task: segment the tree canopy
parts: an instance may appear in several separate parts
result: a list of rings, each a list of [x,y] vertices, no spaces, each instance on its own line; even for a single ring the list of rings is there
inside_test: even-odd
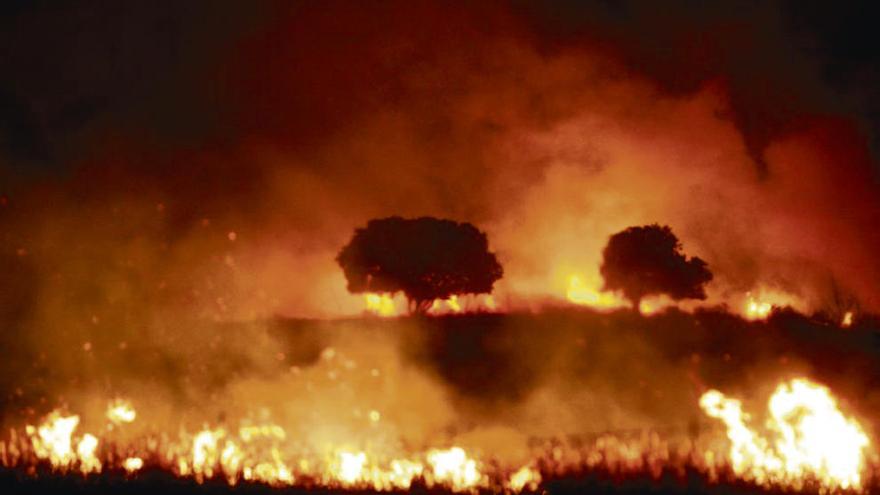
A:
[[[489,251],[487,236],[470,223],[427,217],[408,219],[396,216],[368,221],[366,228],[358,228],[347,245],[342,248],[336,260],[344,272],[349,292],[356,293],[374,292],[391,293],[402,291],[409,301],[411,310],[424,313],[435,299],[445,299],[453,295],[491,293],[494,282],[502,277],[503,270],[494,253]]]
[[[697,257],[688,258],[682,251],[682,245],[669,226],[651,225],[630,227],[611,236],[603,252],[603,259],[600,272],[604,279],[604,290],[620,291],[638,308],[642,298],[649,295],[667,294],[672,300],[691,299],[706,299],[705,284],[712,280],[713,276],[704,261]]]

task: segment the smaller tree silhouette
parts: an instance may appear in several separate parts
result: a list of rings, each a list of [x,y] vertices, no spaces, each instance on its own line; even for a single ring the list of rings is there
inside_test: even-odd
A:
[[[396,217],[370,220],[366,227],[357,229],[349,243],[343,247],[335,260],[343,270],[347,281],[347,288],[351,293],[380,292],[392,293],[402,291],[408,299],[411,312],[424,313],[435,299],[445,299],[453,295],[490,293],[495,281],[501,278],[503,271],[493,252],[489,252],[487,236],[471,224],[430,217],[407,219]]]
[[[633,304],[637,310],[643,297],[650,295],[665,294],[674,300],[689,299],[706,299],[705,284],[712,280],[713,276],[702,259],[695,257],[688,259],[682,251],[682,245],[669,227],[655,224],[651,225],[630,227],[611,236],[603,252],[603,261],[599,271],[605,280],[603,290],[621,291]]]

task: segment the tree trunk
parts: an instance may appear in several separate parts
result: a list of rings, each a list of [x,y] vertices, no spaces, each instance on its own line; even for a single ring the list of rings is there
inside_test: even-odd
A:
[[[423,315],[427,313],[433,303],[433,299],[418,299],[408,298],[408,311],[410,315]]]

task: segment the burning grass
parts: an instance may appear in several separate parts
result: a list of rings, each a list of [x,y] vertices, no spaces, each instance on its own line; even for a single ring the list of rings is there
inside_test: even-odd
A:
[[[536,315],[469,314],[438,317],[333,321],[276,321],[260,328],[270,336],[276,367],[254,367],[246,362],[213,370],[206,378],[195,373],[173,376],[206,393],[171,405],[178,417],[168,419],[143,393],[124,394],[116,384],[97,415],[82,399],[59,408],[21,409],[18,420],[6,409],[8,432],[0,448],[4,485],[17,492],[146,490],[256,493],[269,487],[287,490],[526,492],[679,492],[777,490],[816,492],[869,490],[876,485],[877,457],[870,443],[877,406],[869,392],[877,379],[876,330],[866,325],[843,330],[821,320],[783,312],[756,323],[713,310],[689,314],[670,309],[647,318],[628,310],[612,313],[562,310]],[[225,326],[222,330],[249,334],[256,326]],[[101,380],[130,383],[109,371]],[[220,348],[213,351],[219,361],[231,350]],[[162,385],[173,390],[179,383],[172,379]],[[84,393],[94,403],[99,392]]]

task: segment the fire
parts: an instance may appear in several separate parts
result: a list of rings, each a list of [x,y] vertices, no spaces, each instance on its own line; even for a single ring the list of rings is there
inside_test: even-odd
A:
[[[390,472],[388,475],[388,481],[391,486],[407,489],[411,486],[413,479],[422,476],[424,468],[421,463],[404,459],[395,459],[390,464]]]
[[[440,299],[434,300],[431,307],[429,311],[437,313],[446,310],[456,313],[462,312],[462,307],[456,295],[453,295],[448,298],[441,300]]]
[[[39,459],[48,459],[54,467],[66,467],[72,463],[76,457],[72,447],[72,435],[80,420],[79,416],[62,416],[59,412],[55,411],[48,416],[43,424],[36,428],[28,424],[26,431],[31,440],[34,451]]]
[[[353,453],[351,452],[340,452],[338,456],[338,465],[336,471],[336,476],[345,484],[353,484],[361,479],[363,470],[367,460],[366,453],[362,452]]]
[[[789,307],[804,313],[808,307],[803,300],[796,296],[776,289],[761,287],[755,293],[751,292],[747,292],[742,306],[742,316],[751,321],[766,319],[776,308],[782,308]]]
[[[469,458],[464,450],[459,447],[453,447],[447,450],[431,450],[427,455],[428,461],[432,468],[433,472],[434,480],[441,483],[445,482],[451,483],[452,487],[458,490],[468,489],[477,486],[481,479],[481,475],[477,468],[477,464],[475,460]]]
[[[852,324],[853,323],[854,313],[851,311],[847,311],[844,315],[841,321],[841,327],[845,328],[849,328]]]
[[[621,300],[613,293],[603,292],[598,289],[600,285],[597,280],[591,280],[592,283],[587,283],[582,275],[576,274],[572,274],[568,276],[568,285],[566,295],[567,299],[574,304],[588,306],[601,309],[611,309],[626,306],[625,302]]]
[[[389,294],[367,293],[364,297],[367,311],[381,317],[392,317],[397,315],[397,312],[394,300]]]
[[[512,474],[508,480],[507,487],[514,492],[520,492],[526,489],[531,491],[535,491],[541,481],[541,475],[537,470],[530,466],[524,466]]]
[[[197,476],[204,476],[208,478],[212,477],[214,468],[219,460],[218,449],[218,440],[224,436],[224,431],[221,429],[214,431],[207,429],[200,431],[194,438],[192,445],[192,467]]]
[[[658,305],[654,303],[648,301],[642,300],[639,305],[639,312],[644,316],[648,316],[658,311],[659,309]]]
[[[768,402],[769,414],[766,436],[748,427],[749,415],[743,412],[741,402],[714,390],[706,392],[700,399],[700,405],[707,414],[724,422],[731,445],[729,455],[732,467],[737,475],[753,479],[760,484],[790,484],[799,489],[807,477],[815,478],[825,489],[860,489],[866,463],[865,451],[869,444],[868,437],[857,421],[843,415],[829,389],[804,379],[796,379],[779,385]]]
[[[139,457],[129,457],[124,460],[122,465],[125,470],[130,474],[135,472],[143,468],[144,464],[143,460]]]
[[[98,445],[98,439],[94,436],[90,434],[85,434],[79,442],[77,446],[77,454],[80,464],[80,469],[83,474],[86,474],[92,472],[99,472],[101,469],[101,463],[95,455]]]
[[[454,294],[445,299],[435,299],[427,310],[429,314],[437,315],[455,313],[461,313],[474,310],[493,311],[497,310],[497,304],[491,295],[470,295],[463,297]],[[393,317],[405,314],[405,303],[398,297],[385,293],[364,293],[365,310],[369,313],[382,317]]]
[[[135,410],[128,401],[121,399],[116,399],[109,404],[106,414],[106,416],[113,424],[118,425],[125,423],[132,423],[136,418],[136,412]]]
[[[27,466],[37,458],[61,473],[76,470],[86,477],[101,472],[105,465],[132,475],[151,465],[197,481],[224,480],[231,486],[244,481],[281,487],[312,486],[390,491],[408,490],[418,481],[431,488],[470,493],[482,490],[515,493],[539,491],[548,476],[585,469],[602,469],[616,474],[648,473],[657,478],[669,467],[684,473],[685,466],[694,468],[711,480],[718,468],[728,466],[738,478],[764,487],[800,490],[817,482],[823,491],[864,490],[867,478],[869,438],[858,422],[842,413],[829,389],[802,378],[780,384],[769,399],[765,427],[756,427],[740,401],[713,389],[703,394],[698,403],[708,416],[722,420],[726,428],[726,438],[712,434],[708,438],[668,441],[655,432],[644,432],[637,438],[620,438],[613,435],[601,435],[593,441],[564,449],[557,443],[536,444],[528,463],[508,465],[491,457],[479,457],[459,446],[407,451],[383,450],[380,443],[369,441],[363,451],[331,444],[304,446],[278,424],[243,421],[238,428],[205,426],[191,435],[183,428],[177,438],[166,435],[150,440],[115,445],[101,450],[102,440],[92,434],[75,435],[80,416],[51,412],[38,427],[27,426],[24,444],[14,439],[0,443],[0,465],[7,467]],[[370,423],[379,421],[379,411],[370,410]]]
[[[753,296],[749,295],[745,305],[745,315],[747,319],[754,320],[763,319],[767,318],[773,309],[773,305],[768,302],[756,300]]]

